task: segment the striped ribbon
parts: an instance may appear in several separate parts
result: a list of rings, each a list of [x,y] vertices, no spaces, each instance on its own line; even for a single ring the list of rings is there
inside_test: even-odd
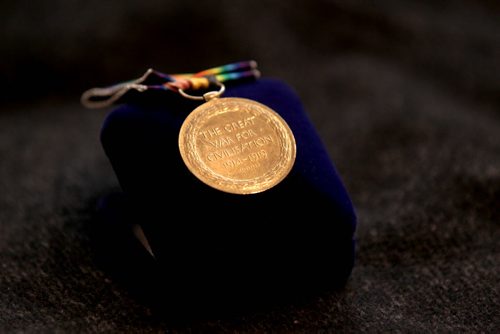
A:
[[[212,68],[196,73],[170,74],[165,74],[149,68],[144,75],[136,79],[119,83],[111,86],[94,88],[88,90],[83,93],[81,99],[81,103],[88,108],[101,108],[109,106],[115,103],[129,91],[132,90],[143,92],[149,90],[161,90],[177,92],[181,89],[184,90],[196,90],[209,88],[211,84],[244,79],[249,78],[256,78],[260,77],[260,73],[257,69],[257,63],[252,60],[248,61],[242,61],[228,64]],[[147,84],[148,80],[154,83]]]

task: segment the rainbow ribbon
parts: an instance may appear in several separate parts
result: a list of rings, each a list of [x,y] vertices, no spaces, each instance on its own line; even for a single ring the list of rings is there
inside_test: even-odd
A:
[[[145,74],[136,79],[123,82],[106,87],[100,87],[89,89],[82,94],[81,103],[88,108],[101,108],[109,106],[116,102],[131,90],[142,92],[149,90],[163,90],[177,92],[180,90],[192,90],[205,89],[209,88],[211,84],[250,78],[256,78],[260,77],[260,73],[257,69],[257,64],[254,60],[236,62],[208,69],[195,73],[171,74],[166,74],[152,69],[148,69]],[[147,84],[150,80],[153,83]]]

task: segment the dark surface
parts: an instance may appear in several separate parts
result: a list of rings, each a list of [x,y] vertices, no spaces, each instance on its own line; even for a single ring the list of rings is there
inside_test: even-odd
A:
[[[269,2],[264,8],[253,1],[205,3],[125,2],[14,2],[1,4],[0,37],[2,105],[0,120],[0,330],[6,332],[158,332],[169,330],[219,331],[376,332],[499,332],[500,226],[500,69],[500,10],[496,1],[462,1],[377,1],[377,6],[366,6],[356,1]],[[164,72],[197,70],[235,60],[255,58],[265,75],[285,80],[296,89],[349,190],[358,213],[358,260],[345,290],[242,315],[174,325],[158,318],[95,263],[88,229],[98,198],[119,188],[97,138],[106,111],[85,111],[77,102],[81,89],[135,77],[151,65]]]

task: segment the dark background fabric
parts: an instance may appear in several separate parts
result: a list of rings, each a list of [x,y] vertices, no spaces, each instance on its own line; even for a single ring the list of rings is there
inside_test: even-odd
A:
[[[151,332],[174,331],[257,332],[268,331],[313,332],[498,332],[500,325],[500,224],[500,7],[495,0],[395,1],[384,0],[369,4],[359,1],[206,1],[33,1],[3,2],[0,6],[0,251],[0,332]],[[97,138],[107,110],[89,111],[78,105],[79,94],[87,88],[137,77],[149,66],[165,72],[193,71],[242,59],[257,59],[265,76],[280,78],[295,88],[325,144],[358,210],[357,263],[344,290],[237,316],[202,320],[174,325],[159,318],[96,264],[88,227],[92,219],[98,197],[120,189]]]

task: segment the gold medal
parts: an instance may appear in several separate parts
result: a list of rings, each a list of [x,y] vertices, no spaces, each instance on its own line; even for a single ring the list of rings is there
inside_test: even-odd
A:
[[[182,158],[189,170],[200,180],[211,187],[225,192],[237,194],[252,194],[262,192],[276,185],[286,177],[292,168],[296,157],[296,146],[293,134],[287,124],[275,111],[264,105],[252,100],[240,98],[217,98],[221,93],[211,92],[204,95],[206,102],[191,112],[182,125],[179,136],[179,147]],[[192,98],[181,90],[182,95]]]

